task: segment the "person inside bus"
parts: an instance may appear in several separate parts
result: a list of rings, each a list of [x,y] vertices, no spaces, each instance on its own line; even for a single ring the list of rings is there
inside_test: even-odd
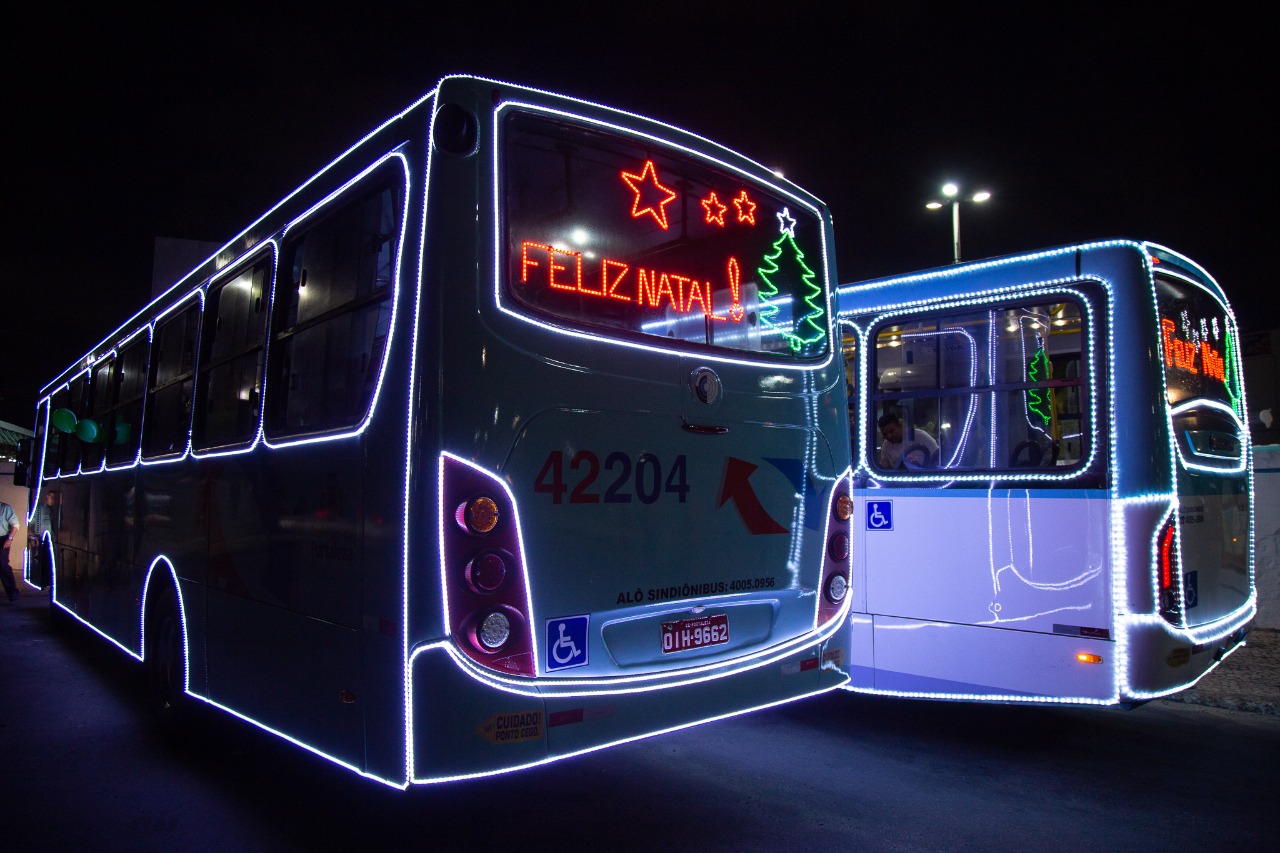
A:
[[[924,430],[913,426],[904,437],[904,427],[898,415],[893,412],[887,412],[878,419],[878,426],[883,440],[877,455],[877,464],[883,468],[896,468],[900,466],[915,468],[932,466],[936,461],[939,449],[935,440]]]

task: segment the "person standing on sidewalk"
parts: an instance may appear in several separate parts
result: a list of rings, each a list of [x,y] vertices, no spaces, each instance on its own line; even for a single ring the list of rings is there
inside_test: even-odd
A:
[[[0,500],[0,534],[3,538],[3,544],[0,553],[3,562],[0,566],[0,581],[3,585],[9,601],[14,601],[19,597],[19,593],[10,564],[10,545],[14,535],[18,531],[20,524],[12,507]]]

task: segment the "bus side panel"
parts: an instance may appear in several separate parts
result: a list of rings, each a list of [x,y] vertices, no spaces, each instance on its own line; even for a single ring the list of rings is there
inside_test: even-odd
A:
[[[318,445],[283,448],[207,461],[206,516],[209,529],[209,691],[213,700],[344,761],[363,766],[360,644],[362,572],[360,441],[345,439]]]
[[[980,697],[1049,697],[1058,702],[1079,699],[1106,702],[1115,701],[1114,670],[1116,663],[1116,643],[1104,640],[1009,631],[975,626],[918,621],[874,616],[874,637],[876,664],[875,689],[879,691],[932,694],[947,698]],[[1100,657],[1100,663],[1083,663],[1075,657],[1082,652]]]
[[[62,528],[55,532],[58,575],[57,601],[81,618],[135,653],[141,649],[138,616],[145,565],[139,565],[135,548],[136,493],[132,476],[111,478],[98,475],[62,481],[55,499],[62,508]]]
[[[261,724],[294,737],[324,753],[358,765],[363,764],[360,709],[356,703],[342,701],[343,689],[358,697],[361,691],[358,634],[354,630],[298,614],[267,608],[243,598],[211,590],[209,600],[211,698]],[[226,677],[228,672],[237,673],[235,678]]]
[[[1054,491],[1018,489],[940,491],[925,493],[883,489],[862,492],[864,510],[859,522],[866,581],[866,609],[868,613],[1049,633],[1059,625],[1109,629],[1112,618],[1110,606],[1108,503],[1094,498],[1060,497]],[[869,512],[878,506],[883,512],[873,523]]]
[[[846,643],[849,650],[848,669],[850,680],[848,687],[853,690],[872,690],[875,686],[874,618],[859,611],[856,597],[853,603],[855,610],[850,615],[847,621]],[[854,590],[861,586],[855,581]]]

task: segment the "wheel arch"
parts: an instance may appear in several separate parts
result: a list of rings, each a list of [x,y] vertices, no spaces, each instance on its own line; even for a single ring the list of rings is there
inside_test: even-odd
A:
[[[162,607],[166,591],[172,594],[178,612],[184,661],[185,678],[184,688],[189,690],[190,666],[189,630],[184,599],[176,570],[169,558],[160,555],[152,561],[143,584],[139,617],[141,659],[145,664],[149,654],[147,636],[148,624],[157,612],[155,608]]]

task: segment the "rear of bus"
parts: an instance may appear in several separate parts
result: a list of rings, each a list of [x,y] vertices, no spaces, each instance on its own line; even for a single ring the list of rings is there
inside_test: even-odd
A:
[[[1160,416],[1167,417],[1173,501],[1155,508],[1159,515],[1149,555],[1130,548],[1131,577],[1148,589],[1130,588],[1130,597],[1150,602],[1151,615],[1133,617],[1129,655],[1128,698],[1139,699],[1171,692],[1193,683],[1243,641],[1256,611],[1252,561],[1252,489],[1249,439],[1237,327],[1224,293],[1213,279],[1191,260],[1161,247],[1144,244],[1150,264],[1156,307],[1159,385],[1164,389],[1165,407]]]
[[[438,493],[420,497],[436,507],[442,639],[410,647],[412,771],[415,782],[511,769],[824,691],[847,681],[837,631],[847,606],[850,504],[843,371],[832,350],[830,219],[820,202],[756,164],[703,139],[629,114],[488,81],[451,78],[439,90],[427,213],[419,351],[423,434],[438,442]],[[429,600],[413,591],[436,561],[410,551],[410,606]],[[428,604],[417,622],[427,626],[436,615]]]

